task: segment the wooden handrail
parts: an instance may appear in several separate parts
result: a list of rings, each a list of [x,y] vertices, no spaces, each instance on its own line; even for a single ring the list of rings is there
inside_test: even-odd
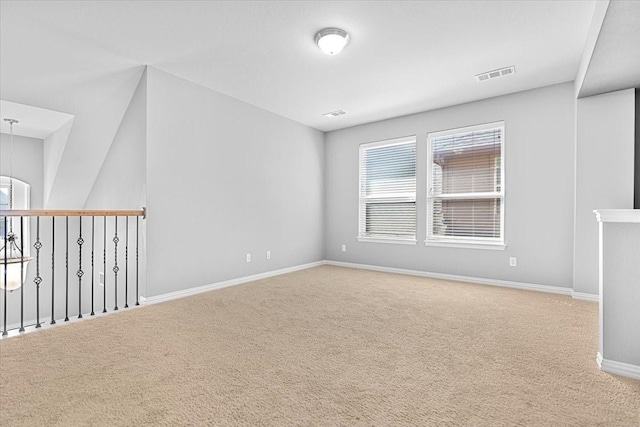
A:
[[[5,217],[39,217],[65,217],[69,216],[73,217],[78,216],[94,216],[98,217],[103,216],[134,216],[146,218],[146,208],[138,210],[0,210],[0,216]]]

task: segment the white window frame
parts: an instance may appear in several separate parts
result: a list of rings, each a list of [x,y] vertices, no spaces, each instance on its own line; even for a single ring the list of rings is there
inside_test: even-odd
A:
[[[459,247],[457,248],[503,250],[506,249],[505,230],[505,196],[506,192],[505,177],[505,143],[506,137],[504,120],[488,123],[440,131],[429,133],[427,137],[427,195],[426,238],[424,242],[426,246]],[[433,140],[438,137],[496,128],[501,130],[501,140],[500,191],[487,193],[454,194],[447,196],[433,196],[430,191],[433,187],[432,163],[432,150]],[[499,198],[501,203],[500,210],[500,239],[478,237],[448,236],[444,237],[432,235],[432,199],[450,199],[463,198],[470,199]]]
[[[402,244],[407,245],[416,245],[417,241],[417,212],[418,208],[417,201],[417,165],[418,161],[417,154],[417,139],[416,135],[402,137],[360,144],[359,148],[358,179],[358,203],[359,207],[358,212],[358,232],[357,241],[361,242],[380,243]],[[362,172],[361,167],[363,159],[363,155],[366,149],[385,147],[396,145],[406,144],[409,143],[414,143],[416,148],[416,191],[412,194],[396,195],[397,202],[411,202],[415,203],[416,209],[416,232],[413,237],[402,237],[398,236],[392,237],[370,236],[365,236],[366,224],[363,220],[363,208],[366,209],[366,204],[362,200],[366,198],[362,194]]]

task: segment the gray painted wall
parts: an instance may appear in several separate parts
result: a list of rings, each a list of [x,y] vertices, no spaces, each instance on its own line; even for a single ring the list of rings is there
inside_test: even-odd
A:
[[[147,152],[147,195],[148,211],[147,228],[148,296],[155,295],[321,260],[323,256],[323,194],[324,137],[323,133],[235,99],[150,67],[148,71]],[[245,253],[252,253],[252,263],[245,263]],[[272,260],[266,260],[266,250],[272,250]]]
[[[332,260],[521,282],[571,288],[572,283],[574,166],[574,117],[575,99],[571,82],[543,88],[331,132],[326,136],[325,211],[326,258]],[[506,187],[505,230],[507,249],[503,251],[433,247],[424,247],[426,228],[426,134],[430,132],[505,120],[505,156]],[[358,146],[362,143],[398,137],[417,134],[418,148],[418,194],[417,246],[410,246],[356,241],[358,229]],[[518,267],[509,267],[510,256],[518,257]],[[347,244],[347,252],[341,252],[341,244]]]
[[[635,97],[633,89],[577,99],[576,122],[577,131],[576,140],[576,166],[574,264],[574,278],[573,287],[575,292],[598,294],[598,225],[593,213],[594,209],[633,209],[634,159],[634,109]]]
[[[640,366],[640,308],[640,262],[640,224],[634,223],[604,223],[603,238],[603,297],[601,335],[603,339],[603,346],[600,350],[604,359]]]

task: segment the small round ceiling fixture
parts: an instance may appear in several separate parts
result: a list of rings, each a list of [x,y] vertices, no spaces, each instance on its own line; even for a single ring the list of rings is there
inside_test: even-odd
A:
[[[335,55],[341,52],[348,43],[349,41],[349,34],[344,30],[337,28],[325,28],[316,34],[315,40],[320,49],[327,54],[331,55]]]

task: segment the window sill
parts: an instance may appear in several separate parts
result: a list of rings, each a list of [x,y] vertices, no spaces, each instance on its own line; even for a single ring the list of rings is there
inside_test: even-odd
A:
[[[402,239],[386,238],[366,237],[358,236],[357,239],[358,242],[379,243],[401,244],[402,245],[416,245],[418,240],[412,239]]]
[[[493,243],[475,242],[463,242],[441,241],[436,241],[424,240],[425,246],[458,248],[469,249],[496,250],[505,250],[507,246],[506,244]]]

